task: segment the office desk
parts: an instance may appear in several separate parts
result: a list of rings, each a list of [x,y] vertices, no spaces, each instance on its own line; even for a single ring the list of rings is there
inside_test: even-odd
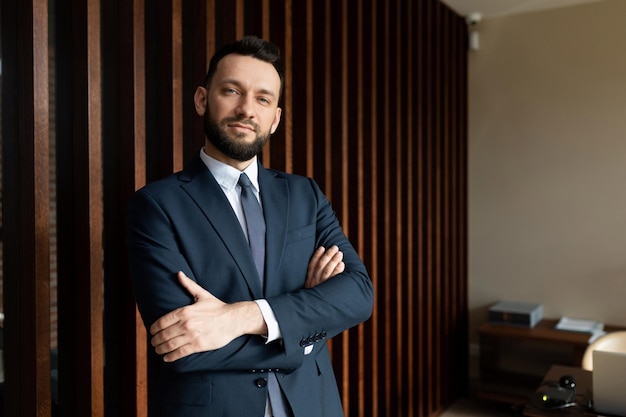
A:
[[[482,398],[512,404],[524,403],[540,383],[553,364],[565,366],[579,366],[584,353],[589,345],[590,334],[555,330],[557,319],[544,319],[533,328],[527,328],[495,323],[485,323],[477,329],[480,341],[480,385],[477,395]],[[605,331],[625,330],[623,327],[605,325]]]
[[[574,377],[576,384],[576,394],[577,392],[576,402],[585,404],[584,403],[591,398],[592,378],[592,372],[576,367],[554,365],[550,369],[542,382],[542,385],[552,382],[558,382],[562,376],[567,375]],[[595,417],[598,415],[591,410],[582,407],[574,407],[559,409],[540,409],[527,405],[522,412],[522,416],[533,417],[582,417]]]

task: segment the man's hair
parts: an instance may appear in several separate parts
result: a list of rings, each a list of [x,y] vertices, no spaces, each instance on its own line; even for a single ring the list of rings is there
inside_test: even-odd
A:
[[[271,64],[276,70],[280,79],[280,85],[279,98],[282,93],[284,81],[284,70],[280,61],[280,49],[272,43],[264,40],[255,36],[247,36],[243,38],[226,44],[216,51],[210,61],[209,67],[205,79],[205,87],[208,88],[216,71],[219,61],[226,56],[232,54],[237,54],[252,57]]]

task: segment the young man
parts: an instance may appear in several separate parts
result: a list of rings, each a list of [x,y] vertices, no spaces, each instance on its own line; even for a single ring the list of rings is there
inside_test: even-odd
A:
[[[128,210],[129,251],[134,294],[156,354],[162,355],[161,367],[150,392],[150,416],[177,417],[236,417],[249,416],[338,417],[344,414],[325,341],[370,317],[373,304],[373,288],[365,267],[342,230],[329,203],[314,180],[265,168],[257,161],[257,155],[278,126],[282,110],[278,106],[284,82],[277,46],[251,36],[224,46],[212,57],[204,86],[197,89],[194,99],[197,113],[204,118],[206,139],[204,148],[186,169],[140,189],[132,198]]]

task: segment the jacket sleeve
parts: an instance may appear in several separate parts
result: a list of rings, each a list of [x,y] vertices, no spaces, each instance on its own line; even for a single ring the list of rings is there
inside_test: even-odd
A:
[[[278,320],[283,337],[283,344],[287,355],[307,350],[325,348],[326,340],[368,319],[372,312],[374,295],[373,286],[363,263],[343,231],[331,205],[314,180],[308,178],[308,193],[313,192],[315,213],[314,243],[308,255],[309,259],[314,249],[320,246],[327,248],[336,244],[344,254],[345,271],[313,288],[301,288],[292,292],[267,298]],[[282,268],[283,273],[290,273],[288,268]],[[277,279],[288,279],[288,277],[280,277]]]

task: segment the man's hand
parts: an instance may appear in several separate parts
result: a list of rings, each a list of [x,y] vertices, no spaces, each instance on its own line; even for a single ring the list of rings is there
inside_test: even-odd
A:
[[[194,304],[179,308],[161,317],[149,328],[152,335],[151,343],[157,354],[166,355],[162,358],[167,362],[171,362],[194,353],[219,349],[225,346],[236,338],[245,334],[266,334],[267,329],[261,313],[256,303],[251,301],[228,304],[223,302],[201,287],[182,272],[178,272],[178,277],[180,282],[194,298]]]
[[[335,244],[327,250],[323,247],[320,246],[314,253],[309,263],[305,284],[305,288],[311,288],[341,273],[345,270],[345,264],[343,261],[343,254]]]

